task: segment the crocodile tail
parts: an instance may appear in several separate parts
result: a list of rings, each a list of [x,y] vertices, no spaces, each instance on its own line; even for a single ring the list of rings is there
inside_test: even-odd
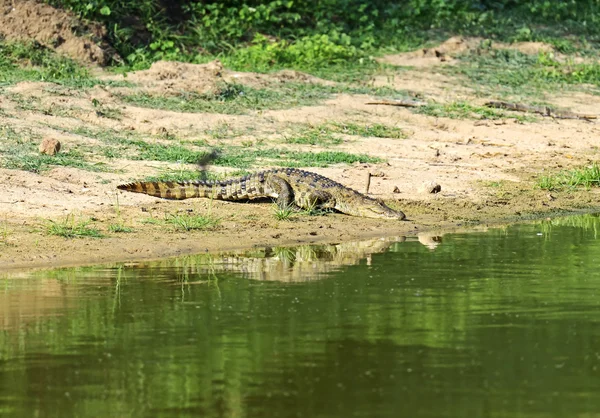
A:
[[[116,187],[121,190],[138,193],[141,193],[165,199],[174,199],[178,200],[199,197],[205,197],[210,196],[210,191],[207,186],[200,183],[190,182],[181,183],[175,182],[135,182],[131,183],[119,185]]]

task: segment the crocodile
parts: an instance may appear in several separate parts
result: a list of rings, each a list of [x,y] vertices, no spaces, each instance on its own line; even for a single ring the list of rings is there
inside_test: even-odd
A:
[[[117,186],[121,190],[145,194],[166,199],[184,199],[201,197],[232,201],[242,201],[263,198],[275,198],[280,208],[323,209],[331,209],[349,215],[370,218],[404,220],[406,215],[400,211],[393,210],[380,200],[369,197],[328,178],[315,173],[293,168],[278,168],[254,173],[243,177],[213,181],[198,180],[181,182],[165,181],[134,182]]]

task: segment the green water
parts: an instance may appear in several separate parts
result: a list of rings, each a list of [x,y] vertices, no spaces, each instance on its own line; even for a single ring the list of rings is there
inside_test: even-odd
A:
[[[49,417],[557,417],[596,416],[600,411],[600,218],[591,215],[431,239],[381,240],[334,246],[258,250],[250,254],[205,255],[151,263],[68,269],[7,275],[0,278],[0,416]]]

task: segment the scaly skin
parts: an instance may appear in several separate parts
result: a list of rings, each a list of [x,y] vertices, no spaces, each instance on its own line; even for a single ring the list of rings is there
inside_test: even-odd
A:
[[[396,211],[388,207],[380,200],[373,199],[354,190],[344,186],[326,177],[307,171],[289,168],[282,168],[259,172],[243,177],[219,181],[163,182],[137,182],[116,186],[121,190],[145,194],[166,199],[184,199],[200,197],[211,198],[222,200],[235,201],[269,197],[277,199],[278,205],[282,208],[294,206],[305,209],[317,208],[322,209],[332,209],[348,215],[370,218],[404,220],[406,215],[400,211]]]

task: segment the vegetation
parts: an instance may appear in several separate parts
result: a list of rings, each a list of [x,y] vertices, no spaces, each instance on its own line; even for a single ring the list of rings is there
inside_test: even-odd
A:
[[[55,54],[48,49],[37,43],[16,43],[2,42],[0,50],[0,84],[12,83],[24,80],[32,80],[62,82],[87,80],[89,75],[86,69],[72,60]],[[29,66],[23,67],[24,62],[28,62]]]
[[[292,205],[288,206],[282,207],[274,203],[273,208],[273,212],[275,219],[285,221],[289,221],[293,219],[293,217],[297,212],[293,206]]]
[[[415,108],[415,112],[418,113],[438,117],[446,117],[456,119],[493,119],[508,118],[515,119],[519,121],[534,121],[535,117],[527,114],[516,112],[512,112],[481,106],[475,105],[465,101],[458,101],[444,104],[432,103],[419,107]]]
[[[298,129],[296,133],[289,135],[284,135],[284,142],[291,144],[301,144],[327,146],[340,144],[344,141],[339,134],[366,137],[393,138],[397,139],[406,137],[400,128],[387,126],[379,123],[371,124],[359,124],[351,122],[344,123],[336,122],[331,122],[318,125],[309,124]]]
[[[444,31],[515,40],[555,40],[556,46],[568,51],[574,47],[573,42],[556,40],[558,36],[566,33],[584,37],[589,42],[598,42],[600,30],[600,6],[596,0],[515,2],[511,0],[466,2],[461,0],[443,0],[432,2],[416,0],[392,3],[382,0],[326,0],[321,2],[276,0],[268,2],[229,0],[218,2],[161,2],[157,0],[143,0],[136,2],[125,2],[114,0],[46,0],[51,4],[73,10],[82,17],[104,23],[109,31],[109,40],[129,65],[144,66],[157,59],[174,59],[201,62],[210,54],[223,56],[229,66],[267,70],[281,66],[308,69],[328,65],[341,66],[371,65],[368,52],[383,48],[405,49],[420,44],[433,33],[442,36]]]
[[[330,87],[313,84],[285,83],[287,84],[276,89],[265,88],[260,90],[238,84],[224,84],[215,92],[210,94],[184,93],[178,96],[157,96],[146,93],[139,93],[131,95],[125,95],[121,97],[123,101],[137,106],[183,112],[205,112],[227,114],[244,114],[251,110],[283,109],[296,106],[311,105],[330,97],[335,90]]]
[[[133,228],[125,226],[122,222],[118,222],[120,223],[109,224],[108,228],[110,232],[117,233],[129,233],[134,231]]]
[[[55,235],[67,238],[82,238],[86,237],[97,238],[102,238],[103,234],[98,229],[87,226],[93,221],[91,219],[85,220],[76,220],[74,215],[67,215],[63,221],[59,221],[47,220],[46,231],[49,235]]]
[[[213,161],[213,164],[227,166],[242,169],[248,168],[260,161],[261,165],[269,164],[290,167],[326,167],[333,164],[345,163],[350,164],[358,162],[363,163],[375,163],[382,162],[382,159],[364,154],[354,154],[350,153],[333,151],[315,152],[307,152],[284,150],[273,148],[262,148],[249,150],[244,147],[235,147],[231,146],[223,149],[221,154]]]
[[[52,5],[71,10],[83,18],[102,22],[108,30],[108,39],[123,59],[123,71],[143,68],[160,59],[202,63],[219,57],[228,68],[266,72],[284,68],[301,69],[339,83],[272,82],[261,88],[224,81],[208,94],[182,91],[170,96],[124,89],[111,91],[117,101],[135,106],[189,113],[208,112],[233,115],[314,105],[341,93],[393,98],[407,97],[409,92],[365,82],[377,74],[391,77],[401,69],[378,63],[373,57],[384,52],[425,45],[456,33],[485,37],[477,50],[463,54],[460,64],[437,70],[458,76],[487,95],[492,90],[496,96],[519,96],[527,91],[526,103],[536,105],[544,102],[541,93],[570,84],[600,92],[600,65],[595,60],[579,61],[559,59],[550,51],[531,56],[514,50],[492,48],[495,41],[549,41],[558,52],[597,57],[600,40],[600,4],[595,0],[545,1],[515,2],[510,0],[465,2],[457,0],[389,2],[381,0],[325,0],[320,2],[276,0],[267,2],[228,0],[221,2],[165,2],[142,0],[137,2],[65,0],[47,0]],[[152,142],[142,133],[94,127],[90,124],[62,124],[51,128],[101,141],[101,146],[72,145],[55,156],[40,155],[35,147],[41,138],[39,130],[0,125],[0,166],[39,173],[53,166],[70,166],[92,171],[108,171],[105,163],[96,161],[99,155],[111,160],[122,158],[183,164],[180,170],[168,170],[154,178],[181,181],[219,177],[183,166],[207,162],[245,172],[258,166],[321,167],[341,163],[378,163],[380,158],[336,151],[306,152],[301,146],[333,147],[354,136],[402,139],[406,134],[398,127],[375,123],[363,124],[350,121],[295,125],[283,135],[282,148],[276,148],[261,138],[222,122],[199,134],[200,138],[179,138],[172,134],[154,135]],[[87,69],[37,43],[0,42],[0,88],[24,80],[52,81],[53,94],[81,95],[79,105],[67,107],[8,89],[3,97],[18,111],[82,120],[81,114],[116,120],[126,117],[123,109],[83,93],[98,84],[131,87],[130,82],[95,79]],[[487,119],[513,118],[519,121],[535,121],[533,116],[475,105],[465,100],[443,104],[431,103],[414,111],[436,117]],[[540,187],[551,189],[576,185],[589,187],[595,183],[577,179],[578,174],[564,174],[540,178]],[[0,109],[0,117],[13,117],[10,109]],[[244,137],[234,143],[228,140]]]
[[[126,233],[133,232],[133,228],[125,226],[124,222],[122,218],[121,213],[119,199],[119,195],[117,192],[115,195],[115,212],[117,216],[117,222],[109,224],[108,228],[110,232],[117,233]]]
[[[184,214],[172,214],[167,216],[165,223],[172,225],[177,229],[186,231],[195,230],[203,230],[214,229],[220,224],[220,220],[209,213],[208,215],[197,215],[189,213]]]
[[[563,62],[558,61],[552,53],[546,53],[542,52],[537,55],[528,55],[515,50],[507,49],[483,49],[463,55],[461,65],[442,70],[451,74],[459,74],[465,76],[468,84],[486,92],[493,91],[496,96],[518,94],[526,85],[528,94],[545,92],[554,90],[566,84],[589,84],[600,88],[600,63],[575,63],[571,61]]]
[[[102,164],[98,163],[91,163],[85,160],[84,154],[76,148],[69,149],[52,156],[39,153],[37,147],[37,141],[41,139],[39,135],[35,134],[29,129],[22,129],[18,130],[8,125],[0,125],[0,157],[0,167],[27,171],[38,173],[45,171],[51,166],[67,166],[79,168],[91,171],[104,171],[108,169]]]
[[[579,169],[575,169],[561,172],[556,174],[545,176],[541,176],[538,180],[538,187],[545,190],[560,190],[566,188],[570,188],[583,187],[587,188],[596,187],[600,187],[600,166],[595,163],[590,166]]]

